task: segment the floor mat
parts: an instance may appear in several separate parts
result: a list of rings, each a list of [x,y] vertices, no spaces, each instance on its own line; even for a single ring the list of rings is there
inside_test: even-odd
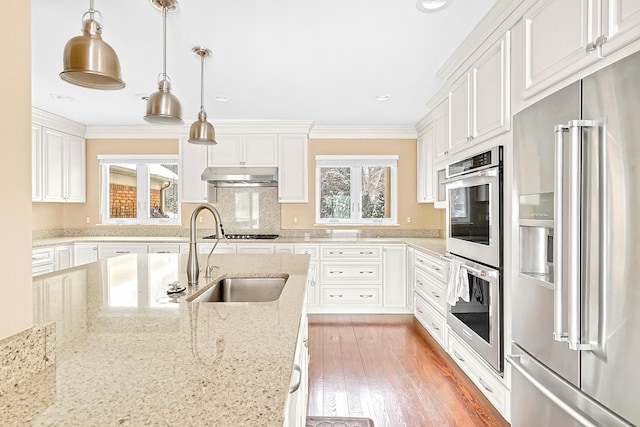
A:
[[[361,418],[339,417],[307,417],[306,423],[306,427],[374,427],[374,424],[372,420],[368,418]]]

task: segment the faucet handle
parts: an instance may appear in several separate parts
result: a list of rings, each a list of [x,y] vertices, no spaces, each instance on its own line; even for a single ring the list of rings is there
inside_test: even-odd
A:
[[[181,286],[179,281],[175,281],[168,284],[169,288],[166,293],[169,295],[180,293],[185,291],[186,289],[185,287]]]
[[[206,267],[206,271],[204,277],[207,278],[211,278],[213,275],[213,270],[216,268],[220,268],[219,266],[215,265],[210,265]]]

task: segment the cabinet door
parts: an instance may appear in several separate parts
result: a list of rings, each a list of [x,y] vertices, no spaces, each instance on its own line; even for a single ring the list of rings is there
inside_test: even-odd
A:
[[[602,54],[606,56],[626,45],[640,38],[640,2],[637,0],[605,0],[603,3],[603,33],[607,38],[606,43],[602,45]]]
[[[547,0],[537,2],[535,6],[523,16],[525,35],[525,81],[524,94],[526,99],[579,70],[588,64],[597,60],[597,55],[587,53],[587,45],[595,39],[593,24],[596,18],[593,14],[598,13],[597,8],[590,4],[592,0]]]
[[[32,123],[32,161],[31,165],[32,183],[32,201],[42,201],[43,194],[42,183],[42,130],[41,126]]]
[[[74,243],[73,258],[74,260],[73,265],[76,266],[87,264],[98,260],[98,245],[94,243],[86,244],[88,243]]]
[[[86,166],[85,153],[85,139],[72,135],[66,135],[65,142],[64,182],[65,190],[65,201],[70,202],[86,202],[86,175],[85,170]]]
[[[180,168],[179,172],[181,187],[181,198],[182,202],[205,202],[207,198],[206,191],[206,182],[202,181],[201,175],[207,164],[207,146],[203,145],[189,143],[187,137],[180,137]]]
[[[469,137],[471,133],[470,127],[471,123],[471,112],[470,108],[471,90],[471,76],[468,72],[451,85],[449,93],[449,113],[450,145],[452,150],[458,151],[462,149],[470,143]]]
[[[433,118],[434,138],[434,163],[446,158],[449,154],[450,145],[449,134],[449,100],[448,97],[435,107],[432,114]]]
[[[395,245],[393,246],[385,246],[383,249],[383,267],[384,271],[383,284],[383,306],[386,307],[406,308],[406,247],[403,245]]]
[[[66,246],[61,246],[55,247],[55,265],[56,271],[59,270],[71,268],[73,266],[73,247],[69,245],[64,245]]]
[[[242,145],[243,139],[242,135],[218,135],[216,138],[217,144],[212,146],[208,146],[208,166],[240,166],[242,161]]]
[[[508,32],[501,40],[490,48],[472,68],[474,95],[472,109],[472,130],[471,134],[474,138],[474,143],[491,138],[501,133],[509,131],[510,127],[509,71],[510,43],[510,33]]]
[[[319,306],[320,302],[319,290],[318,279],[318,263],[311,261],[309,265],[307,280],[307,304],[311,307],[315,307]]]
[[[444,183],[446,176],[446,169],[444,165],[440,165],[442,166],[435,167],[434,182],[435,189],[434,190],[434,208],[443,209],[447,207],[447,196],[446,187]]]
[[[304,203],[308,202],[308,143],[306,135],[282,135],[279,137],[278,158],[278,200],[282,203]]]
[[[433,161],[433,154],[434,132],[433,127],[429,127],[424,134],[417,138],[417,201],[420,203],[433,202],[433,175],[432,171]]]
[[[46,128],[43,128],[43,139],[42,143],[43,163],[43,200],[53,202],[63,202],[65,197],[64,192],[64,171],[63,167],[64,157],[64,145],[65,135],[61,132]]]
[[[245,135],[243,138],[243,149],[241,165],[252,166],[277,166],[278,162],[277,151],[277,135]]]

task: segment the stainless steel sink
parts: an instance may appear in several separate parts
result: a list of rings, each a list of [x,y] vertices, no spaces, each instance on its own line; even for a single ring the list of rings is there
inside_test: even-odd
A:
[[[188,299],[187,301],[199,303],[204,302],[264,302],[277,300],[280,296],[286,282],[286,277],[252,277],[248,278],[226,278],[215,283],[201,294],[192,299]]]

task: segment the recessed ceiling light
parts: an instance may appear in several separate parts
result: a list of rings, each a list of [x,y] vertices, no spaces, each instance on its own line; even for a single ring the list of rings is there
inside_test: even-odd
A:
[[[385,95],[379,95],[375,97],[375,100],[379,102],[385,102],[390,100],[391,98],[391,96],[387,94],[383,94]]]
[[[56,100],[61,101],[74,101],[74,98],[70,96],[62,94],[55,93],[51,93],[50,96],[51,97]]]
[[[227,102],[231,99],[229,97],[225,96],[216,96],[215,99],[216,101],[221,102]]]
[[[133,96],[138,100],[143,102],[147,102],[149,98],[149,95],[145,93],[138,93]]]
[[[429,13],[430,12],[434,12],[442,10],[450,4],[452,0],[418,0],[416,4],[416,8],[420,11]]]

